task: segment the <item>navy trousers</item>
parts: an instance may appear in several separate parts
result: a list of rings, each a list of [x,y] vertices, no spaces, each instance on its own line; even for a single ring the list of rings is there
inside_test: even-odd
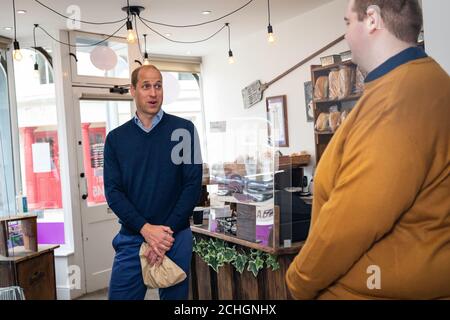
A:
[[[146,294],[147,288],[143,281],[139,255],[140,246],[144,240],[141,235],[124,235],[120,233],[113,239],[112,245],[116,252],[113,264],[109,290],[109,300],[143,300]],[[189,289],[189,273],[191,262],[193,241],[190,227],[174,235],[175,240],[171,249],[165,254],[179,266],[183,269],[188,276],[184,281],[172,287],[163,289],[159,289],[160,300],[187,300]]]

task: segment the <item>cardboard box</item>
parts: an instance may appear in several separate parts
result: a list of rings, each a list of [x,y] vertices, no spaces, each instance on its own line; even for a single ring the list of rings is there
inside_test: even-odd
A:
[[[341,62],[341,56],[339,55],[332,55],[328,56],[322,57],[319,59],[321,60],[321,64],[323,67],[335,64]]]
[[[273,207],[258,207],[250,205],[241,204],[237,204],[237,237],[244,240],[259,243],[265,246],[270,246],[272,243],[274,220],[274,212]]]

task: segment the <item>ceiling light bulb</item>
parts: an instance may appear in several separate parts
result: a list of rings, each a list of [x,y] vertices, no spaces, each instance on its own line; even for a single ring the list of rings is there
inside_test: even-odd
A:
[[[13,56],[14,60],[19,61],[21,61],[23,57],[21,52],[20,49],[18,50],[14,50],[13,52]]]
[[[269,43],[273,43],[275,42],[275,38],[273,32],[273,28],[270,24],[268,27],[268,41]]]
[[[228,60],[229,64],[234,64],[235,62],[233,54],[231,50],[229,52],[229,56]]]
[[[39,66],[36,62],[34,65],[34,77],[37,78],[40,76],[39,67]]]
[[[136,36],[132,27],[132,23],[129,19],[126,24],[127,26],[127,40],[129,44],[134,44],[136,41]]]
[[[23,57],[21,52],[20,49],[19,43],[18,41],[14,41],[13,45],[14,47],[13,56],[14,60],[19,61],[21,61]]]
[[[127,39],[128,43],[133,44],[136,42],[136,36],[133,30],[131,29],[132,30],[128,30]]]
[[[149,59],[148,53],[146,52],[145,51],[144,56],[143,65],[148,66],[146,65],[151,65],[151,63]]]
[[[211,14],[211,11],[207,10],[203,11],[202,12],[203,15],[207,15]]]
[[[10,27],[5,27],[4,30],[6,31],[10,31],[13,29]]]
[[[25,14],[28,12],[25,10],[17,10],[17,12],[16,10],[17,14]]]

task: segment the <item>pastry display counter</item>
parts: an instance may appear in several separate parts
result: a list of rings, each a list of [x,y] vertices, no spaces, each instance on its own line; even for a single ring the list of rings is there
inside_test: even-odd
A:
[[[309,157],[301,156],[282,156],[277,146],[270,145],[269,141],[279,141],[266,135],[270,132],[276,135],[280,131],[264,119],[237,119],[226,123],[224,131],[211,134],[212,144],[218,148],[210,156],[208,165],[210,177],[208,188],[210,206],[205,210],[203,224],[191,226],[195,240],[190,279],[191,287],[190,298],[203,300],[218,299],[238,300],[285,299],[290,298],[285,282],[285,275],[288,267],[301,248],[307,236],[310,224],[311,206],[302,199],[303,169],[309,162]],[[273,126],[268,131],[267,126]]]

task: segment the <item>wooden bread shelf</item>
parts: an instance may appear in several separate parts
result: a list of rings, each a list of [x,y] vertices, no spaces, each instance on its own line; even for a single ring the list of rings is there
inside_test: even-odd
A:
[[[316,125],[320,115],[323,113],[328,113],[330,107],[337,105],[340,112],[342,108],[347,110],[352,108],[361,97],[363,93],[356,93],[355,83],[351,82],[351,94],[343,98],[330,100],[331,99],[318,99],[314,98],[312,101],[314,114],[314,123]],[[332,70],[339,69],[344,66],[354,69],[358,67],[350,60],[341,62],[326,66],[314,65],[311,66],[311,77],[314,90],[316,83],[320,77],[328,77]],[[315,130],[316,165],[317,165],[331,140],[334,134],[334,132],[329,131],[319,132]],[[327,92],[325,96],[329,96],[329,92]],[[313,90],[313,98],[315,96]],[[329,91],[329,85],[327,85],[328,89]]]

